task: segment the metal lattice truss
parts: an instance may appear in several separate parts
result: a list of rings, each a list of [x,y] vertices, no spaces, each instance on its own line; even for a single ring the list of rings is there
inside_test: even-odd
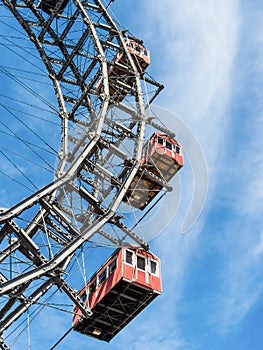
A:
[[[88,240],[100,240],[116,245],[132,242],[147,249],[147,243],[130,229],[122,216],[118,215],[117,211],[128,188],[140,167],[146,128],[148,124],[169,134],[167,130],[153,123],[151,118],[147,118],[146,110],[163,87],[138,71],[135,63],[125,44],[125,32],[120,30],[100,0],[86,1],[75,0],[69,2],[64,10],[60,11],[62,0],[58,1],[55,10],[49,14],[41,10],[37,1],[30,0],[18,1],[1,0],[3,4],[7,7],[23,28],[41,57],[53,85],[60,112],[59,117],[61,121],[61,149],[58,156],[59,160],[54,181],[9,209],[2,209],[0,213],[1,243],[0,263],[5,267],[12,260],[12,268],[5,273],[1,268],[0,282],[0,295],[5,296],[6,300],[0,311],[1,324],[0,333],[4,331],[49,290],[54,285],[64,291],[86,316],[90,316],[90,311],[63,277],[75,252]],[[109,78],[109,67],[115,64],[122,72],[121,77],[117,76]],[[110,85],[114,84],[115,94],[123,94],[122,102],[115,103],[116,97],[109,94]],[[123,52],[126,63],[112,63],[117,52]],[[170,188],[166,182],[152,174],[153,178],[165,188]],[[52,253],[48,252],[47,246],[52,246]],[[6,345],[2,342],[0,346],[4,349]],[[48,242],[44,248],[43,241]],[[100,83],[100,91],[96,88]]]

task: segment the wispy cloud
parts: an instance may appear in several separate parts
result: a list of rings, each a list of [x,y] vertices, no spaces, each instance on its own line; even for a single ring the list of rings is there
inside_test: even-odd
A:
[[[219,246],[219,250],[221,256],[222,270],[220,278],[222,279],[222,288],[218,291],[218,303],[215,314],[220,331],[224,332],[229,331],[230,326],[237,325],[254,307],[262,294],[263,286],[261,273],[262,269],[262,256],[263,250],[262,235],[262,217],[263,207],[262,203],[263,195],[262,170],[263,157],[260,150],[262,149],[263,145],[262,139],[256,137],[254,141],[246,143],[247,149],[252,152],[242,152],[237,158],[233,168],[235,174],[231,181],[224,189],[230,192],[229,200],[233,199],[234,201],[227,204],[231,213],[231,217],[226,220],[221,233],[221,242]],[[253,152],[257,152],[257,156],[252,156]],[[235,181],[239,184],[236,189]],[[259,122],[255,123],[259,126]]]
[[[153,65],[166,87],[165,92],[159,100],[165,107],[183,118],[195,132],[206,149],[210,164],[212,168],[212,161],[216,156],[218,144],[228,119],[224,114],[228,101],[230,92],[233,62],[238,45],[239,13],[238,1],[234,0],[225,2],[219,1],[208,2],[204,0],[196,2],[190,1],[178,2],[166,1],[153,1],[148,5],[149,23],[146,32],[148,34],[150,43],[155,45],[152,60]]]
[[[246,316],[255,309],[263,290],[263,286],[261,273],[262,269],[262,223],[263,201],[263,183],[262,179],[263,163],[262,151],[263,146],[262,135],[262,100],[260,92],[263,80],[262,73],[263,49],[258,43],[262,42],[263,26],[259,17],[262,13],[258,13],[258,9],[253,10],[251,3],[246,10],[246,16],[243,16],[242,31],[242,39],[235,65],[235,73],[233,85],[233,95],[231,111],[237,115],[233,117],[231,124],[232,130],[229,136],[228,144],[229,148],[229,164],[226,164],[226,176],[221,178],[218,185],[224,194],[217,196],[225,199],[221,204],[228,215],[221,225],[221,240],[218,244],[221,266],[220,277],[222,288],[216,290],[213,320],[221,332],[229,332],[233,326],[237,327]],[[249,60],[253,60],[253,65]]]

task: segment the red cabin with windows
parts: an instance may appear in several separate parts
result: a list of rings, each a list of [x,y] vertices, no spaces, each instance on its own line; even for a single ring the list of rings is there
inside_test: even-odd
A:
[[[82,311],[75,306],[74,308],[73,329],[83,334],[94,337],[101,340],[109,341],[120,331],[140,312],[154,299],[162,293],[161,283],[160,260],[154,255],[141,249],[133,247],[118,248],[113,255],[106,261],[79,292],[79,295],[82,299],[91,309],[93,313],[91,317],[82,319]]]
[[[112,98],[113,102],[121,102],[126,95],[132,87],[134,83],[135,77],[125,70],[127,70],[127,59],[123,52],[119,52],[115,57],[108,71],[109,83],[109,93]],[[127,39],[125,42],[126,46],[132,57],[137,69],[141,73],[143,73],[150,63],[150,51],[144,47],[133,40]],[[101,79],[98,80],[96,87],[96,93],[99,94],[101,93]]]
[[[125,41],[128,50],[132,56],[134,61],[137,68],[141,73],[145,71],[145,69],[149,66],[150,62],[150,51],[145,48],[145,47],[134,41],[127,38],[126,43]],[[123,59],[119,56],[119,60]],[[122,53],[120,56],[123,55]]]
[[[181,168],[184,164],[182,151],[182,147],[176,140],[158,132],[155,132],[144,146],[144,155],[141,162],[142,166],[138,171],[129,188],[123,200],[133,207],[143,210],[154,198],[162,189],[163,187],[162,183],[158,179],[169,182],[173,177]],[[158,177],[156,178],[149,173],[151,173]]]
[[[152,167],[152,172],[168,181],[173,177],[184,164],[182,152],[182,147],[176,140],[171,138],[164,134],[158,133],[160,132],[155,132],[146,144],[144,148],[144,157],[142,160],[143,165],[149,166],[149,171]]]

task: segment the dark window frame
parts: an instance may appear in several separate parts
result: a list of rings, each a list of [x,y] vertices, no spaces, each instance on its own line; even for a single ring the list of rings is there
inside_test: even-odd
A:
[[[166,149],[171,150],[172,152],[173,148],[173,145],[170,141],[166,141]]]
[[[164,146],[165,142],[165,139],[163,138],[159,135],[157,135],[157,143],[163,146]],[[161,143],[160,141],[161,139]]]
[[[97,288],[97,279],[95,279],[89,286],[89,295],[93,294],[95,292]]]
[[[157,261],[150,259],[150,273],[156,276],[158,275],[158,265]],[[154,265],[154,269],[153,267]]]
[[[180,150],[181,150],[179,146],[175,146],[176,153],[179,154],[180,154]]]
[[[85,290],[84,293],[80,295],[80,298],[84,303],[87,299],[87,294]]]
[[[137,268],[143,271],[146,271],[146,258],[142,256],[138,255],[137,256]],[[141,265],[140,261],[144,263]]]
[[[133,265],[134,263],[133,254],[134,254],[133,252],[129,250],[125,250],[125,263],[130,264],[128,265]]]
[[[116,258],[109,264],[108,268],[109,266],[109,274],[108,274],[109,276],[116,270],[117,266],[117,258]]]
[[[100,274],[98,277],[98,285],[101,285],[107,278],[107,269],[104,269]]]

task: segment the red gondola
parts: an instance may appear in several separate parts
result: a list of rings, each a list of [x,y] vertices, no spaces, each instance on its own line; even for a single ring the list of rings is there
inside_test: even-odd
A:
[[[132,87],[134,83],[135,77],[130,75],[130,73],[125,72],[125,68],[127,65],[126,57],[123,53],[119,52],[115,57],[108,71],[109,81],[109,93],[112,98],[115,102],[121,102],[126,95]],[[150,63],[150,51],[143,46],[132,40],[128,39],[125,42],[127,48],[130,53],[137,68],[140,73],[143,73]],[[101,93],[101,78],[96,85],[96,93],[99,94]]]
[[[145,71],[145,69],[149,66],[150,62],[150,51],[145,48],[145,47],[134,41],[127,38],[126,43],[125,41],[128,50],[132,56],[135,64],[137,68],[141,73]],[[124,54],[119,54],[119,61],[122,61],[123,55]]]
[[[127,191],[123,200],[133,207],[143,210],[163,188],[163,185],[157,180],[160,179],[169,182],[172,178],[181,168],[184,164],[182,150],[182,146],[175,140],[164,134],[157,132],[155,132],[146,144],[144,148],[144,155],[142,161],[142,166],[138,171],[128,190]],[[156,178],[152,177],[149,172],[158,177]]]
[[[109,341],[120,331],[139,313],[154,299],[162,293],[161,283],[160,260],[156,256],[149,252],[133,247],[118,248],[113,255],[109,258],[91,278],[83,288],[79,291],[79,295],[82,299],[91,309],[93,313],[91,317],[82,320],[82,312],[75,305],[74,309],[73,329],[78,332],[91,336],[104,341]]]

